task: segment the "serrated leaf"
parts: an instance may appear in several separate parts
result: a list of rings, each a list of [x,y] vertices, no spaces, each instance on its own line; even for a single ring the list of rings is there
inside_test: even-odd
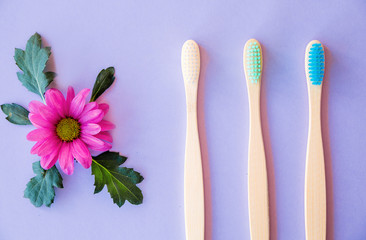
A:
[[[143,177],[139,173],[135,171],[132,168],[118,167],[125,162],[127,158],[120,155],[116,152],[111,152],[107,151],[93,158],[92,167],[92,173],[95,177],[95,189],[94,193],[100,192],[104,187],[106,185],[109,193],[112,198],[114,203],[121,207],[127,199],[131,203],[136,205],[141,204],[143,200],[143,196],[141,190],[135,185],[142,181]]]
[[[29,198],[32,204],[37,207],[44,205],[48,207],[54,202],[55,192],[54,187],[63,188],[62,180],[63,180],[59,172],[55,166],[48,170],[44,170],[41,166],[39,161],[33,163],[32,168],[33,166],[33,172],[37,175],[32,178],[28,183],[24,192],[24,197]]]
[[[98,75],[96,80],[92,91],[92,95],[90,101],[91,102],[95,101],[98,98],[112,85],[115,79],[114,74],[115,74],[115,70],[114,67],[110,67],[106,69],[103,69]]]
[[[127,177],[135,184],[141,183],[144,179],[142,175],[141,177],[141,174],[133,170],[135,169],[132,168],[120,167],[119,169],[118,167],[118,172],[123,175]]]
[[[17,104],[13,103],[11,104],[5,104],[1,105],[1,110],[7,115],[6,119],[10,122],[14,124],[21,125],[30,125],[32,124],[28,118],[29,111],[23,107]]]
[[[107,151],[102,153],[97,156],[96,156],[92,158],[108,168],[115,168],[119,166],[124,163],[127,159],[127,157],[123,156],[122,156],[117,152],[115,152]]]
[[[44,95],[46,88],[53,80],[55,76],[54,72],[49,72],[45,73],[43,72],[49,59],[51,52],[51,48],[47,47],[42,48],[42,44],[41,37],[37,32],[28,40],[25,51],[21,49],[15,49],[15,53],[14,58],[18,67],[24,72],[18,72],[17,74],[18,78],[22,83],[28,90],[37,94],[44,100]]]

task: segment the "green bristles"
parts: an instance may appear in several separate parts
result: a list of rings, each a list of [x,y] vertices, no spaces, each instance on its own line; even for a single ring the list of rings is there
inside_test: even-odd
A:
[[[247,45],[246,62],[248,71],[247,76],[249,77],[249,81],[252,83],[257,83],[260,78],[262,72],[261,65],[262,62],[260,48],[258,43],[256,42],[250,42],[248,46]]]

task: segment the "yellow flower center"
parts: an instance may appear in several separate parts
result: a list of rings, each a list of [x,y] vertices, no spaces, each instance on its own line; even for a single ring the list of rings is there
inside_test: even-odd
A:
[[[81,129],[80,130],[80,125],[78,121],[70,117],[68,117],[61,120],[60,120],[56,127],[56,132],[58,136],[62,141],[66,141],[68,142],[73,140],[79,137]]]

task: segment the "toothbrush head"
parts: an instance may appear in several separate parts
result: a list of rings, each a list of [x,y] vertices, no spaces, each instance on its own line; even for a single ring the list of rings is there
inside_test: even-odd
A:
[[[200,53],[198,45],[195,41],[191,40],[187,40],[184,44],[182,48],[181,60],[181,64],[184,81],[186,84],[190,83],[195,84],[199,83],[198,82],[200,71]]]
[[[243,59],[244,65],[244,69],[246,77],[248,83],[256,84],[260,83],[262,72],[263,61],[262,60],[262,50],[260,45],[258,41],[254,39],[249,39],[246,43],[244,47]]]
[[[308,81],[313,85],[321,85],[324,77],[325,64],[325,60],[324,47],[318,40],[313,40],[308,44],[306,48],[305,61],[306,76]]]

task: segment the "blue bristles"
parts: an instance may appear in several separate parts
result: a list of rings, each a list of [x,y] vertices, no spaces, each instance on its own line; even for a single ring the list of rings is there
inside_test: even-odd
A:
[[[309,76],[310,80],[313,85],[321,85],[322,82],[324,77],[324,50],[321,44],[319,43],[315,43],[310,47],[308,65]]]

